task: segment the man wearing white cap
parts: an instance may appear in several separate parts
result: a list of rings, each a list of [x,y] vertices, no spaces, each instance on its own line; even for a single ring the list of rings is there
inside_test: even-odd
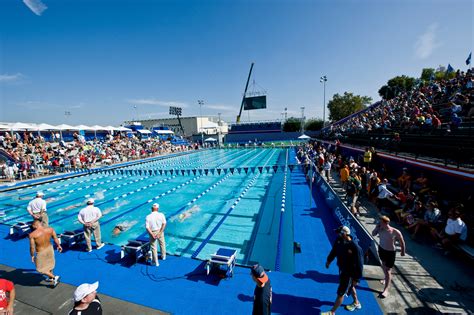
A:
[[[159,204],[156,203],[152,205],[152,213],[146,217],[146,229],[149,234],[150,239],[150,243],[153,257],[153,264],[159,266],[157,251],[157,241],[159,242],[162,259],[165,260],[166,258],[166,245],[164,235],[164,230],[166,226],[166,219],[163,213],[159,213]]]
[[[101,249],[105,244],[101,242],[101,234],[99,220],[102,216],[100,209],[94,206],[94,199],[90,198],[87,201],[87,206],[80,211],[78,215],[78,219],[81,224],[83,224],[84,230],[84,234],[87,246],[87,251],[90,252],[92,251],[91,239],[91,235],[93,232],[96,241],[97,249]]]
[[[356,290],[356,286],[362,277],[363,269],[363,255],[362,250],[352,239],[350,235],[352,231],[346,226],[341,226],[334,231],[339,235],[337,239],[333,245],[332,249],[327,258],[326,264],[326,268],[328,268],[332,261],[337,257],[337,264],[339,268],[339,285],[337,291],[337,298],[331,310],[321,313],[321,315],[333,315],[344,300],[344,296],[347,292],[347,295],[351,294],[353,298],[353,303],[345,306],[346,310],[351,311],[358,310],[362,308],[361,304],[358,299]]]
[[[41,190],[36,193],[36,198],[30,201],[27,207],[27,210],[32,217],[33,220],[37,219],[41,221],[44,227],[48,227],[49,219],[46,210],[46,202],[47,201],[43,200],[44,194]]]
[[[97,290],[100,282],[96,282],[91,284],[87,283],[82,284],[75,290],[73,298],[74,298],[74,308],[68,313],[69,315],[102,314],[102,310],[101,303],[97,295]]]

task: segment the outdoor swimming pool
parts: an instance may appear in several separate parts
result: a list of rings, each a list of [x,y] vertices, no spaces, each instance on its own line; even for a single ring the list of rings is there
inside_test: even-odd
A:
[[[157,202],[168,221],[166,232],[167,251],[171,254],[202,259],[206,259],[220,247],[233,248],[238,251],[237,262],[244,264],[254,263],[254,251],[269,257],[276,257],[280,211],[285,196],[284,181],[288,159],[288,149],[279,148],[255,149],[214,149],[169,157],[162,157],[135,164],[108,170],[0,193],[0,209],[5,215],[0,221],[6,224],[30,220],[26,206],[38,190],[44,191],[47,200],[50,224],[58,233],[81,228],[76,215],[85,205],[86,198],[95,197],[95,205],[102,210],[101,228],[103,241],[123,246],[129,239],[146,238],[144,223],[152,204]],[[113,235],[112,231],[119,224],[127,229],[118,235]],[[287,201],[282,207],[290,210],[291,206]]]

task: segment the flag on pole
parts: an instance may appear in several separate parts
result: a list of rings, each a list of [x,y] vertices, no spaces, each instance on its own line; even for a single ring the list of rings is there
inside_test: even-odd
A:
[[[472,52],[471,52],[465,62],[466,62],[466,65],[470,65],[471,62]]]
[[[448,74],[454,71],[454,69],[449,63],[446,71],[447,74],[448,72]]]

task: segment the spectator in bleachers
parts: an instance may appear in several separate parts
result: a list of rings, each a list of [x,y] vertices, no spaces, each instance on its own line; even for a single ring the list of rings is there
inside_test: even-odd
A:
[[[438,208],[436,202],[429,202],[425,207],[426,209],[422,219],[420,218],[414,223],[410,227],[413,231],[412,236],[411,234],[412,240],[416,238],[419,231],[426,232],[430,233],[432,230],[436,230],[439,227],[441,212]]]
[[[402,173],[402,174],[399,178],[398,176],[397,182],[400,189],[405,189],[409,190],[411,187],[411,177],[408,172],[407,168],[403,168]]]
[[[454,245],[464,242],[467,238],[467,227],[461,218],[461,213],[459,207],[449,209],[448,218],[444,230],[440,231],[432,231],[432,235],[434,239],[439,240],[438,247],[441,247],[445,249],[445,254],[448,254]]]

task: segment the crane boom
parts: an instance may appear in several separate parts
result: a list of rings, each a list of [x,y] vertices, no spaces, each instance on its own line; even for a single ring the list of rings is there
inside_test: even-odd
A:
[[[252,71],[254,64],[252,61],[246,84],[243,96],[239,113],[236,120],[236,123],[240,123],[241,114],[244,106],[246,94],[248,87]]]

